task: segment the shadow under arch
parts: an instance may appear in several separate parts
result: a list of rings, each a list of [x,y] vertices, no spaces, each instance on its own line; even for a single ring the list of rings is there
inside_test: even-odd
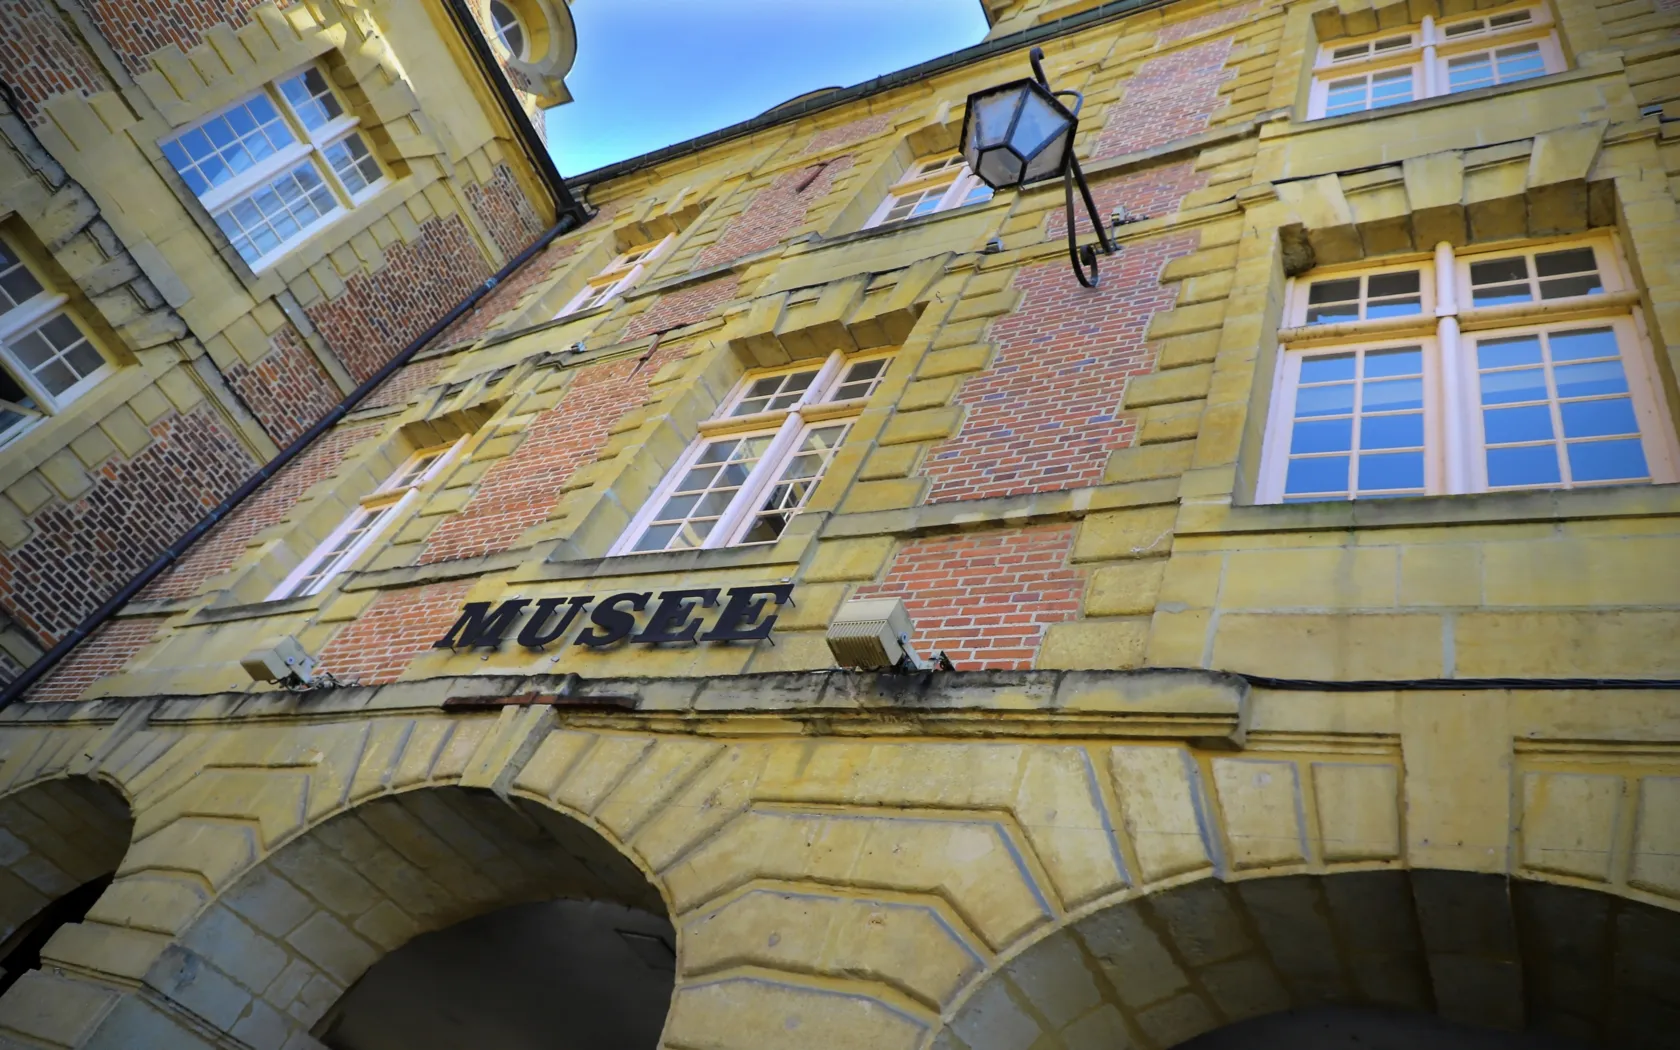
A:
[[[576,929],[541,911],[553,902],[569,902],[590,912],[593,922],[640,935],[669,949],[675,939],[662,898],[634,862],[607,838],[577,819],[537,802],[451,786],[432,786],[372,799],[306,830],[241,875],[166,948],[145,975],[141,992],[120,1002],[81,1046],[144,1046],[168,1029],[167,1045],[185,1050],[228,1045],[375,1050],[394,1044],[426,1050],[426,1041],[378,1041],[391,1019],[366,1016],[390,1003],[391,968],[408,991],[403,1005],[410,1027],[424,1034],[442,1029],[423,1020],[475,1008],[471,1001],[446,1002],[448,990],[460,984],[446,972],[413,987],[414,970],[468,960],[460,946],[475,935],[509,938]],[[674,966],[652,969],[658,1011],[646,1049],[655,1047],[674,984]],[[620,937],[618,946],[633,965],[650,969],[638,950],[653,947]],[[548,973],[527,974],[537,994],[556,995]],[[501,1033],[487,1045],[521,1046],[517,1034]],[[494,975],[504,986],[522,976],[506,968]]]
[[[1532,1039],[1486,1041],[1485,1046],[1670,1048],[1680,1036],[1680,912],[1598,890],[1491,875],[1435,870],[1382,870],[1189,883],[1101,908],[1038,941],[969,988],[929,1045],[936,1050],[1166,1050],[1228,1050],[1235,1047],[1314,1046],[1288,1025],[1255,1023],[1294,1010],[1312,1018],[1327,1009],[1357,1029],[1362,1020],[1380,1025],[1380,1011],[1430,1015],[1474,1041],[1475,1030],[1531,1034]]]
[[[10,988],[22,974],[39,965],[41,949],[59,928],[82,919],[111,880],[131,842],[135,823],[126,798],[108,784],[88,777],[74,776],[34,782],[0,797],[0,995]]]

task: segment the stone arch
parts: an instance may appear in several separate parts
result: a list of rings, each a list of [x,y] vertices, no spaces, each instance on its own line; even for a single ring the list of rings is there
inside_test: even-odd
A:
[[[59,927],[82,918],[117,869],[131,841],[135,822],[125,797],[103,782],[77,776],[40,781],[0,797],[0,992],[38,963],[40,949]]]
[[[434,786],[375,798],[305,830],[236,878],[166,946],[146,970],[138,993],[123,997],[77,1046],[127,1048],[168,1033],[158,1044],[185,1049],[231,1045],[318,1050],[316,1036],[327,1013],[374,967],[418,939],[507,908],[555,900],[591,901],[647,913],[670,926],[662,897],[633,860],[593,827],[542,803],[452,786]]]
[[[1291,1011],[1339,1009],[1420,1013],[1474,1029],[1528,1033],[1632,1050],[1669,1046],[1680,1014],[1680,912],[1596,889],[1459,871],[1384,869],[1327,874],[1296,874],[1232,881],[1199,879],[1085,912],[974,981],[955,998],[928,1044],[931,1050],[1163,1050],[1232,1026]]]

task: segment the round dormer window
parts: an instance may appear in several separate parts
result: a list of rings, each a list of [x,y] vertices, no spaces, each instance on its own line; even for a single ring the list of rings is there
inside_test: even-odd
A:
[[[503,46],[516,58],[524,59],[525,55],[527,38],[526,30],[518,15],[510,5],[502,0],[490,0],[489,7],[490,18],[497,37]]]

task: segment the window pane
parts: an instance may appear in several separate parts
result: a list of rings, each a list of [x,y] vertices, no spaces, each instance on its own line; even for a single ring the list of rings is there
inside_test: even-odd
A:
[[[1332,61],[1337,62],[1346,61],[1352,59],[1365,57],[1370,51],[1370,43],[1366,43],[1337,49],[1332,52]]]
[[[1493,67],[1490,55],[1484,53],[1477,55],[1451,59],[1448,66],[1449,93],[1467,90],[1495,84]]]
[[[1341,495],[1347,491],[1349,456],[1327,456],[1291,460],[1288,467],[1285,488],[1286,494],[1295,495],[1318,493]]]
[[[1297,417],[1308,417],[1349,413],[1353,410],[1354,387],[1351,383],[1314,387],[1302,387],[1297,393],[1296,412]]]
[[[1303,359],[1299,379],[1300,384],[1306,384],[1354,379],[1356,367],[1356,356],[1351,354],[1309,356]]]
[[[881,358],[857,363],[848,366],[830,400],[841,401],[865,398],[872,394],[884,376],[888,359]]]
[[[1367,108],[1368,98],[1367,79],[1361,78],[1333,82],[1328,89],[1326,109],[1326,116],[1333,116],[1351,112],[1361,111]]]
[[[1423,453],[1419,451],[1399,453],[1363,454],[1359,460],[1359,487],[1361,492],[1372,490],[1421,490],[1424,484],[1424,472]]]
[[[1368,449],[1418,448],[1424,445],[1423,417],[1420,412],[1394,415],[1378,415],[1361,419],[1360,447]],[[1367,487],[1363,467],[1361,473],[1361,488]]]
[[[1496,52],[1497,79],[1501,84],[1539,76],[1545,73],[1544,61],[1537,44],[1529,44],[1506,49]]]
[[[104,365],[104,358],[88,341],[67,314],[59,313],[34,330],[11,341],[10,347],[21,364],[53,395],[62,394]]]
[[[1563,403],[1560,407],[1565,437],[1572,438],[1637,434],[1639,429],[1631,401],[1628,397]]]
[[[1469,265],[1474,305],[1481,306],[1530,301],[1533,297],[1528,281],[1528,266],[1526,257],[1519,257],[1474,262]]]
[[[297,140],[266,94],[258,94],[165,144],[165,153],[188,184],[199,196]]]
[[[1309,290],[1306,323],[1310,324],[1359,319],[1360,281],[1358,277],[1338,280],[1313,282]]]
[[[730,413],[732,417],[744,416],[766,411],[790,408],[796,403],[814,380],[819,370],[812,369],[776,376],[765,377],[752,382],[746,394]]]
[[[1412,73],[1408,70],[1399,72],[1376,75],[1372,77],[1371,96],[1371,107],[1376,108],[1411,101],[1413,97],[1412,82]]]
[[[1296,421],[1292,432],[1290,450],[1291,454],[1304,454],[1350,450],[1352,446],[1352,418]]]
[[[704,447],[692,468],[687,470],[632,549],[636,551],[673,550],[699,547],[710,534],[718,518],[728,507],[772,440],[772,434],[715,440]]]
[[[1482,375],[1482,404],[1490,405],[1547,400],[1547,394],[1544,372],[1539,368],[1486,373]]]
[[[1544,445],[1506,448],[1489,448],[1486,453],[1489,487],[1556,485],[1561,479],[1555,446],[1549,443]]]
[[[276,249],[286,240],[320,221],[336,208],[336,202],[311,162],[305,161],[235,204],[216,218],[246,262],[254,262]]]
[[[323,154],[348,191],[353,195],[359,194],[381,178],[382,173],[377,161],[369,152],[360,134],[353,133],[325,148]]]
[[[302,124],[307,128],[314,130],[329,123],[342,115],[343,110],[319,69],[312,68],[280,83],[279,88]]]
[[[7,311],[42,292],[42,288],[18,257],[0,243],[0,312]]]
[[[1576,482],[1588,482],[1622,480],[1644,480],[1649,474],[1641,444],[1638,439],[1619,440],[1572,443],[1568,447],[1571,474]]]
[[[1554,437],[1551,411],[1547,405],[1529,405],[1510,408],[1484,410],[1484,423],[1485,439],[1488,444],[1498,444],[1540,441],[1549,441]]]
[[[834,453],[842,442],[850,424],[837,424],[813,429],[804,438],[770,489],[743,538],[741,543],[768,542],[779,537],[789,520],[805,504],[820,481]]]
[[[1423,405],[1423,387],[1421,378],[1366,382],[1363,403],[1363,412],[1378,412],[1409,409],[1421,409]]]
[[[1368,278],[1366,318],[1371,319],[1386,317],[1415,315],[1421,312],[1420,276],[1418,271],[1405,271],[1394,273],[1373,275]]]
[[[1478,367],[1488,369],[1540,363],[1542,359],[1539,338],[1535,336],[1523,336],[1512,338],[1479,340],[1477,346]]]
[[[1550,333],[1549,341],[1553,361],[1563,362],[1602,358],[1620,358],[1619,350],[1613,329],[1602,328]]]
[[[1365,356],[1364,374],[1367,378],[1422,375],[1422,350],[1418,346],[1389,350],[1367,352]]]
[[[1627,392],[1628,388],[1622,364],[1618,360],[1559,366],[1554,371],[1558,395],[1561,399]]]

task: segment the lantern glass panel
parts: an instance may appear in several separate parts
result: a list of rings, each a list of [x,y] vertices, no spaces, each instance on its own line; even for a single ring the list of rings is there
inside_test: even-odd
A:
[[[980,162],[975,170],[982,180],[995,188],[1009,188],[1019,184],[1024,173],[1025,166],[1020,157],[1007,147],[1000,146],[984,151],[980,157]]]
[[[976,100],[977,112],[974,124],[976,132],[974,146],[981,149],[987,146],[1003,143],[1007,138],[1013,118],[1020,105],[1022,96],[1026,93],[1024,88],[1015,87]]]
[[[1028,164],[1022,182],[1029,183],[1061,174],[1065,165],[1074,125],[1068,123],[1062,131],[1034,156]]]
[[[1024,95],[1021,113],[1009,142],[1021,156],[1030,162],[1059,135],[1067,128],[1068,120],[1054,102],[1038,91],[1029,91]]]

